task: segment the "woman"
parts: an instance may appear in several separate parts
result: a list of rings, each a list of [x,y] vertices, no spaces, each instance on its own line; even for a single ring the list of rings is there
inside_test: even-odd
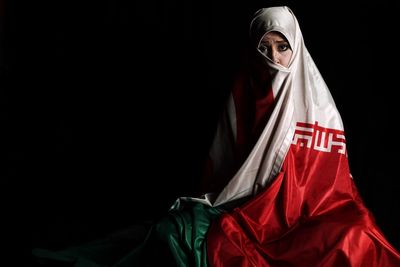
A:
[[[213,206],[225,205],[239,199],[248,199],[245,203],[222,215],[212,223],[207,234],[207,253],[210,266],[394,266],[400,266],[400,254],[387,241],[360,197],[349,170],[343,124],[327,86],[307,50],[296,17],[288,7],[274,7],[257,10],[250,26],[250,38],[262,63],[257,63],[258,68],[269,70],[249,73],[243,86],[236,87],[231,96],[231,102],[226,121],[220,125],[233,125],[231,135],[217,134],[221,139],[215,142],[212,152],[234,143],[233,148],[224,151],[232,151],[235,159],[236,151],[248,151],[248,156],[236,158],[245,160],[238,165],[233,161],[232,166],[239,166],[233,177],[216,197]],[[253,101],[253,120],[247,133],[249,143],[241,142],[245,126],[239,113],[243,99],[239,91],[250,90],[255,95],[265,95]],[[226,168],[221,154],[211,153],[211,161],[217,173]],[[233,142],[224,142],[223,136],[234,136]],[[260,82],[269,78],[271,83]],[[227,131],[220,126],[219,132]]]

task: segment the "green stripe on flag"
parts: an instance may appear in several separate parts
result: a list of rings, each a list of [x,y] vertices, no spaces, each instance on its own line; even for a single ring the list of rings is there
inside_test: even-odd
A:
[[[197,267],[207,267],[206,238],[206,234],[213,219],[219,216],[223,211],[222,209],[213,207],[196,202],[187,202],[182,210],[171,210],[168,214],[152,227],[149,235],[139,253],[140,257],[135,257],[134,265],[118,265],[118,267],[137,266],[171,266],[186,267],[190,266]]]

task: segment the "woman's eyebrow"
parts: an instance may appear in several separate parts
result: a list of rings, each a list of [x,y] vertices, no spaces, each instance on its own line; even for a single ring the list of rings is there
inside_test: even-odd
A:
[[[279,40],[277,41],[274,42],[280,44],[284,43],[288,44],[288,41],[284,40]],[[263,44],[268,44],[271,42],[263,40],[260,42]]]

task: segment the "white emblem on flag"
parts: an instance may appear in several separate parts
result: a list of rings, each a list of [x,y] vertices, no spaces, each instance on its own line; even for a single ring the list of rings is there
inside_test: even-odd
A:
[[[336,151],[336,152],[347,156],[346,151],[346,145],[345,136],[343,131],[329,128],[325,128],[318,125],[318,121],[314,124],[304,123],[299,122],[296,124],[294,136],[292,142],[293,145],[298,145],[301,147],[313,148],[315,150],[323,152],[329,152]]]

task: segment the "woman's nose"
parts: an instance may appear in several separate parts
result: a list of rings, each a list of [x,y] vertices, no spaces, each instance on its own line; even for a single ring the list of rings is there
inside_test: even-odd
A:
[[[278,51],[275,50],[277,49],[272,49],[271,54],[271,60],[276,63],[278,64],[279,62],[279,55]]]

